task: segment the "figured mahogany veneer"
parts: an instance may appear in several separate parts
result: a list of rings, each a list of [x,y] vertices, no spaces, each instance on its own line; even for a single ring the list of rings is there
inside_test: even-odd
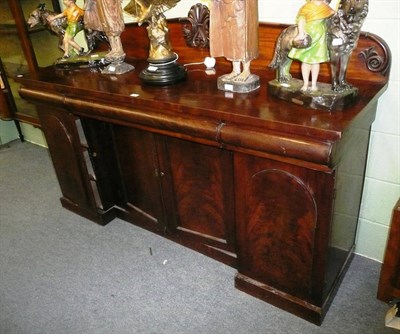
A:
[[[360,97],[356,103],[345,111],[331,112],[311,110],[268,96],[266,82],[274,78],[274,74],[266,69],[272,54],[276,38],[285,25],[260,24],[260,58],[253,62],[253,71],[261,77],[261,89],[248,94],[233,94],[217,90],[216,77],[230,71],[230,64],[223,60],[217,60],[216,75],[206,75],[204,65],[189,67],[187,80],[174,86],[156,87],[142,85],[137,75],[146,65],[148,42],[145,27],[128,26],[122,38],[128,61],[136,67],[135,71],[119,76],[108,76],[89,70],[63,71],[52,67],[41,69],[20,80],[22,97],[36,104],[61,188],[63,206],[100,224],[105,224],[116,216],[192,248],[238,269],[235,287],[320,325],[351,258],[359,211],[370,130],[375,115],[378,98],[386,88],[390,64],[390,52],[383,42],[374,35],[363,34],[349,66],[348,79],[359,88]],[[179,21],[169,21],[172,43],[181,63],[201,61],[208,55],[208,50],[187,48]],[[329,77],[325,67],[320,78]],[[299,75],[295,65],[292,73]]]

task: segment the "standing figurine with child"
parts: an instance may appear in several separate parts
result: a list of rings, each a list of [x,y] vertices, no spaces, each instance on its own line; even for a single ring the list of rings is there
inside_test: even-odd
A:
[[[341,110],[355,101],[358,95],[358,89],[346,81],[346,74],[352,52],[357,45],[362,25],[368,13],[368,0],[337,0],[330,6],[331,0],[307,0],[306,4],[301,7],[297,16],[297,24],[285,28],[278,37],[273,58],[268,67],[276,70],[276,78],[268,82],[268,91],[272,95],[294,103],[315,109]],[[331,78],[331,84],[318,81],[321,63],[329,63]],[[302,80],[292,77],[290,70],[293,60],[301,61],[301,74]]]
[[[309,80],[311,74],[311,91],[317,91],[317,81],[321,63],[329,62],[329,56],[327,44],[327,18],[331,17],[336,12],[323,0],[306,0],[307,2],[299,11],[297,18],[298,33],[293,42],[293,46],[288,55],[289,58],[301,61],[301,69],[303,80],[302,92],[309,90]],[[306,41],[305,44],[301,42]]]

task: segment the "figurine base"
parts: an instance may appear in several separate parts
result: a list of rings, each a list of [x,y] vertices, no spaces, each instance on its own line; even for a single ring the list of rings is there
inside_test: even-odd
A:
[[[103,74],[114,74],[118,75],[126,73],[132,71],[135,67],[131,65],[126,63],[123,61],[125,57],[124,55],[123,57],[116,59],[110,60],[111,62],[108,66],[101,70],[102,75]]]
[[[239,93],[247,93],[255,90],[259,88],[260,86],[260,80],[258,76],[253,74],[250,75],[245,82],[241,82],[235,81],[231,79],[227,79],[228,74],[220,76],[217,80],[217,86],[219,90],[220,90]]]
[[[160,86],[171,85],[182,81],[186,79],[187,73],[185,68],[176,62],[177,57],[171,59],[161,60],[148,60],[149,64],[147,68],[142,71],[139,76],[143,83],[150,85]]]
[[[72,69],[86,68],[99,67],[103,67],[111,63],[105,58],[106,52],[101,52],[95,54],[78,56],[74,56],[69,58],[60,58],[55,61],[54,65],[58,68],[69,70]]]
[[[336,111],[341,111],[355,102],[358,95],[358,89],[353,87],[342,92],[333,92],[330,84],[324,83],[318,83],[318,90],[314,92],[310,91],[300,91],[304,81],[297,79],[292,79],[287,83],[279,83],[276,79],[268,82],[268,92],[272,95],[284,100],[306,107],[319,110]]]

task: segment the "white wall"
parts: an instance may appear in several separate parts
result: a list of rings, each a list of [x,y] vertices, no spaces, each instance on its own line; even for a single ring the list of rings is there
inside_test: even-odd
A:
[[[396,0],[370,0],[369,13],[363,27],[363,31],[369,31],[382,37],[390,46],[392,53],[392,63],[391,76],[388,90],[381,98],[379,102],[377,116],[372,128],[370,147],[357,239],[356,253],[382,262],[393,207],[400,196],[400,98],[399,94],[400,90],[399,64],[400,60],[400,2]],[[298,10],[303,4],[305,0],[259,0],[259,21],[272,22],[293,23]],[[194,3],[201,2],[207,5],[207,1],[181,0],[177,7],[167,12],[167,17],[180,17],[187,16],[187,12]],[[35,132],[30,133],[25,127],[24,132],[27,139],[36,142],[40,136]]]
[[[400,2],[396,0],[370,0],[370,11],[365,23],[363,30],[375,33],[381,37],[389,44],[392,54],[392,63],[391,74],[388,91],[382,96],[379,102],[377,116],[372,128],[369,153],[362,205],[361,209],[356,252],[375,259],[382,260],[393,207],[400,196],[400,74]]]

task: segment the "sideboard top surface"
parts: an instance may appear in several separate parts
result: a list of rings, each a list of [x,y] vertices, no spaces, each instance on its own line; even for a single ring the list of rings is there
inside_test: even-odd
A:
[[[286,25],[262,23],[259,30],[260,42],[260,57],[252,63],[252,72],[260,76],[262,86],[258,90],[245,94],[225,92],[217,89],[217,77],[231,71],[231,64],[224,59],[217,58],[216,75],[207,75],[204,65],[187,66],[188,75],[185,81],[171,86],[159,87],[142,84],[138,76],[140,72],[147,64],[141,53],[145,52],[147,42],[145,28],[134,25],[127,27],[123,37],[124,48],[127,55],[126,61],[136,66],[134,71],[121,75],[105,75],[94,69],[65,70],[52,67],[42,68],[35,72],[18,79],[24,89],[52,97],[43,96],[43,100],[56,100],[61,104],[70,99],[84,101],[87,105],[93,105],[92,116],[96,114],[96,105],[109,108],[111,118],[116,115],[121,118],[128,117],[130,112],[155,113],[165,115],[172,115],[199,120],[203,119],[227,125],[232,124],[242,128],[254,129],[258,132],[263,131],[276,132],[334,142],[340,139],[351,122],[370,109],[366,107],[374,103],[387,87],[388,75],[370,71],[359,55],[364,50],[381,50],[382,46],[367,34],[362,35],[349,67],[348,80],[359,89],[359,96],[356,102],[342,111],[313,110],[270,96],[267,91],[267,82],[275,78],[275,73],[267,68],[273,53],[275,38]],[[182,23],[171,21],[169,26],[173,48],[180,56],[179,63],[185,64],[202,59],[209,54],[207,49],[194,49],[186,46],[182,36]],[[329,82],[326,69],[322,68],[320,81]],[[102,117],[109,117],[103,109]],[[132,44],[132,38],[136,38],[136,43]],[[292,75],[299,76],[299,72]]]
[[[127,61],[135,66],[135,70],[129,73],[117,76],[104,75],[98,72],[85,69],[72,71],[58,70],[53,67],[42,69],[35,74],[19,80],[24,86],[84,100],[103,103],[113,107],[123,106],[127,108],[149,110],[165,113],[183,113],[187,115],[210,117],[221,121],[239,123],[243,125],[253,126],[282,131],[283,126],[289,132],[333,139],[340,137],[340,133],[353,118],[361,111],[378,95],[384,90],[384,86],[377,84],[371,85],[364,83],[355,84],[359,89],[359,97],[357,102],[343,111],[335,111],[331,112],[309,109],[269,96],[266,87],[268,80],[273,80],[273,74],[266,71],[255,71],[261,78],[261,88],[256,91],[245,94],[231,93],[218,90],[216,82],[218,76],[223,74],[230,69],[216,65],[217,71],[215,75],[207,75],[202,67],[189,67],[186,81],[174,85],[163,87],[150,86],[141,84],[138,75],[145,65],[144,61],[129,59]]]

